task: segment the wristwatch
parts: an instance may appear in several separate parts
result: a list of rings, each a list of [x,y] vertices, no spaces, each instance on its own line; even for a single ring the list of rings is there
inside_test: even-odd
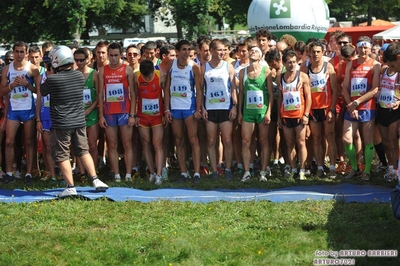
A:
[[[232,104],[233,107],[237,108],[237,104]]]
[[[129,114],[129,118],[136,118],[138,116],[135,114]]]

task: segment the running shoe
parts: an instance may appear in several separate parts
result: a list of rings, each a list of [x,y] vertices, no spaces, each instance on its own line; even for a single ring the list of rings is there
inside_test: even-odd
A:
[[[259,181],[262,182],[266,182],[267,181],[267,177],[265,176],[267,176],[267,172],[265,171],[261,171],[260,174]]]
[[[96,191],[103,191],[103,192],[107,190],[109,187],[103,182],[99,179],[98,178],[94,178],[92,181],[92,183]]]
[[[156,178],[155,183],[157,185],[161,185],[162,183],[162,176],[160,175],[156,175],[155,180]]]
[[[58,194],[59,199],[60,198],[63,198],[71,196],[75,196],[77,195],[76,188],[74,187],[72,188],[67,188],[63,191]]]
[[[306,175],[305,177],[305,172],[300,172],[299,175],[299,177],[298,177],[300,181],[304,181],[307,180]]]
[[[195,174],[194,177],[193,181],[194,179],[194,183],[198,184],[199,182],[200,184],[201,179],[199,174]]]
[[[250,180],[251,178],[251,174],[249,172],[245,172],[241,180],[241,182],[245,182]]]
[[[338,174],[343,174],[341,175],[345,174],[346,170],[346,165],[344,161],[340,161],[338,164],[337,169],[336,167],[335,172]]]

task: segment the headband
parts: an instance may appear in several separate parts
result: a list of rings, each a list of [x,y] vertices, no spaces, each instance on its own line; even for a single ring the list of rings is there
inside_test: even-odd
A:
[[[271,40],[270,39],[269,44],[274,45],[276,45],[277,44],[275,40]]]
[[[371,47],[371,43],[364,41],[360,41],[362,42],[358,42],[356,45],[357,48],[362,47],[372,48]]]
[[[255,51],[259,52],[261,58],[263,54],[260,48],[258,47],[254,47],[250,49],[253,50],[257,50]]]

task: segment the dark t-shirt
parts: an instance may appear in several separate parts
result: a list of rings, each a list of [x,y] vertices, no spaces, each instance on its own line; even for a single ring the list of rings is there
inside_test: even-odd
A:
[[[49,76],[45,82],[41,85],[40,89],[42,96],[50,95],[50,114],[52,122],[52,127],[58,129],[68,129],[85,127],[86,125],[83,102],[83,92],[85,81],[83,74],[79,71],[71,70],[65,70]]]

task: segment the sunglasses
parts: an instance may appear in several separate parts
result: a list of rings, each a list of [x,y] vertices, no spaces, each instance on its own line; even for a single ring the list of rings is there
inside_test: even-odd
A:
[[[74,59],[75,62],[82,62],[86,61],[86,59]]]
[[[134,56],[134,57],[138,56],[138,53],[127,53],[128,56]]]
[[[350,42],[343,41],[342,42],[338,42],[339,45],[345,45],[349,43]]]

